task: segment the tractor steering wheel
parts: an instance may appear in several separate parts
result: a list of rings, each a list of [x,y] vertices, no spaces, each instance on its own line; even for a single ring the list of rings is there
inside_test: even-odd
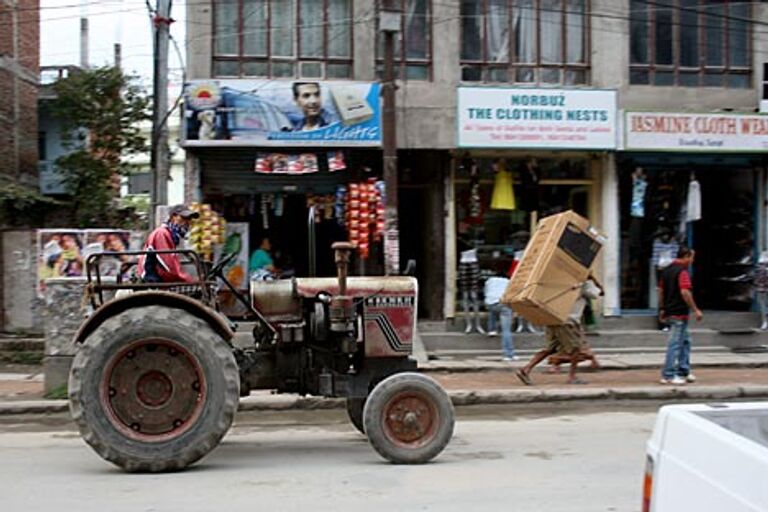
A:
[[[208,274],[211,278],[212,277],[220,276],[222,271],[226,266],[237,258],[238,253],[234,252],[225,256],[213,267],[211,269]]]

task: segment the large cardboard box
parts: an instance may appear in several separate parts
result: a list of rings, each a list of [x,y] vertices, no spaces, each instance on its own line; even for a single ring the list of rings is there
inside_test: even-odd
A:
[[[557,325],[565,323],[580,293],[580,288],[594,266],[605,239],[586,219],[570,211],[544,218],[540,221],[504,294],[502,302],[532,323],[538,325]]]

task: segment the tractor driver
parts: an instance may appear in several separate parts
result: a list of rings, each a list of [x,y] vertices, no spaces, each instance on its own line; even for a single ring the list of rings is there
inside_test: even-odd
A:
[[[199,213],[193,211],[183,204],[174,206],[170,209],[168,220],[150,233],[142,249],[148,252],[175,249],[188,232],[191,220],[199,218]],[[138,263],[138,276],[145,282],[196,282],[197,279],[183,271],[181,265],[178,254],[171,253],[163,254],[149,254],[140,256]]]

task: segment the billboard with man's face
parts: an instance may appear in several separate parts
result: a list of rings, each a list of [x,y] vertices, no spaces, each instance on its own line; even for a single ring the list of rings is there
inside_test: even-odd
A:
[[[336,147],[357,146],[377,147],[381,145],[380,87],[378,83],[312,81],[242,80],[198,80],[185,84],[184,133],[183,146],[332,146]]]

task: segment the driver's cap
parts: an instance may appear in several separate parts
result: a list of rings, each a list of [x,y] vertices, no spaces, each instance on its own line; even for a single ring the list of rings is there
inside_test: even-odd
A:
[[[197,219],[201,215],[197,212],[192,210],[183,204],[172,206],[168,214],[169,218],[174,215],[178,215],[185,219]]]

